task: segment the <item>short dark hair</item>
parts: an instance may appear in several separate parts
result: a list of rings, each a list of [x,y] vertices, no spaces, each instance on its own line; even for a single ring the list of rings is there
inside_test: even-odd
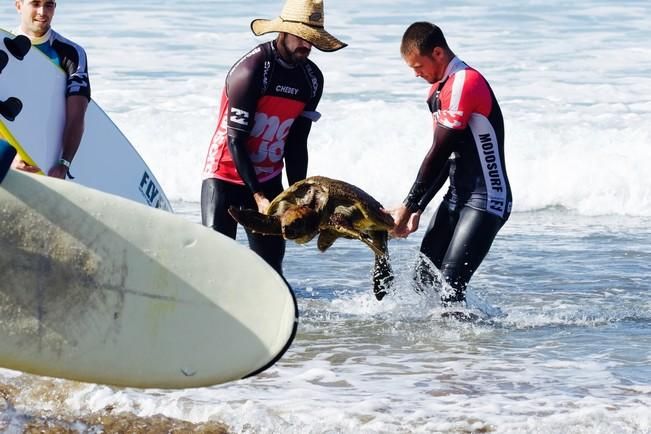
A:
[[[403,56],[417,50],[420,55],[430,54],[435,47],[441,47],[448,51],[449,49],[442,31],[438,26],[428,22],[415,22],[408,27],[403,35],[400,49]]]

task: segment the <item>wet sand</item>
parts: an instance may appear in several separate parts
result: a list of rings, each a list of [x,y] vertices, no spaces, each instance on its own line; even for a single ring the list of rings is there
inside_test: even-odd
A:
[[[41,386],[37,387],[28,374],[14,378],[15,384],[0,383],[0,432],[7,433],[89,433],[181,433],[226,434],[230,432],[227,426],[219,422],[193,423],[160,415],[142,417],[130,412],[118,412],[109,405],[100,411],[87,414],[73,414],[65,408],[64,401],[69,389],[77,387],[75,382],[41,381]],[[50,407],[50,410],[36,410],[39,408]],[[24,388],[25,383],[31,383],[28,388]]]

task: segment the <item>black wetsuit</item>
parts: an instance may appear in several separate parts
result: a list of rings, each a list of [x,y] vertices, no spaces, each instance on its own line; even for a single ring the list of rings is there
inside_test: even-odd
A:
[[[234,239],[236,238],[237,224],[227,211],[230,206],[235,206],[250,209],[258,208],[248,187],[213,178],[203,180],[201,192],[202,223],[211,228]],[[281,237],[255,234],[247,230],[247,234],[250,248],[263,258],[275,269],[282,274],[282,265],[285,249],[285,240]],[[267,198],[273,198],[283,191],[281,177],[278,176],[261,185],[261,190]]]
[[[434,139],[432,147],[423,161],[417,178],[405,202],[411,212],[424,209],[449,176],[450,187],[432,220],[422,241],[421,250],[441,272],[442,276],[453,289],[451,293],[443,291],[442,298],[444,302],[464,301],[468,282],[488,252],[496,235],[510,215],[512,203],[512,195],[505,167],[504,150],[504,126],[501,111],[494,95],[485,79],[476,71],[455,57],[448,66],[444,79],[433,85],[428,103],[434,119]]]
[[[317,66],[309,60],[300,64],[292,65],[285,62],[278,53],[273,40],[256,47],[236,63],[228,74],[222,96],[219,121],[209,149],[204,168],[204,180],[202,186],[202,223],[235,239],[236,223],[228,213],[229,206],[257,209],[253,196],[253,192],[262,192],[271,202],[282,190],[282,170],[284,166],[290,185],[306,177],[308,160],[307,141],[312,122],[318,120],[319,114],[315,112],[323,91],[323,76]],[[247,231],[250,246],[281,274],[286,242],[280,237],[255,234]]]

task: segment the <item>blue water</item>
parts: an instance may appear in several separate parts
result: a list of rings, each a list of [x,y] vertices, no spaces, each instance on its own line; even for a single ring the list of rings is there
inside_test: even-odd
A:
[[[426,19],[441,25],[455,54],[485,74],[500,101],[505,116],[507,165],[514,192],[514,213],[471,283],[469,309],[481,316],[478,322],[464,322],[444,318],[435,294],[415,294],[409,277],[424,229],[405,240],[391,240],[390,249],[398,275],[397,291],[378,304],[370,292],[372,253],[360,243],[341,239],[327,253],[319,253],[314,245],[287,245],[286,277],[297,293],[301,319],[296,342],[280,362],[258,377],[217,387],[173,392],[114,389],[0,371],[0,386],[21,390],[9,395],[12,406],[0,420],[19,426],[24,419],[65,420],[71,430],[90,414],[123,411],[153,426],[156,414],[201,424],[221,420],[235,433],[445,433],[476,432],[517,433],[651,433],[651,136],[651,4],[645,1],[505,2],[354,1],[327,0],[326,28],[351,45],[340,52],[311,54],[326,76],[326,90],[319,108],[323,115],[310,134],[310,173],[343,179],[361,186],[389,208],[403,200],[431,140],[431,124],[425,103],[428,88],[403,64],[398,52],[400,35],[412,21]],[[265,38],[254,38],[248,29],[251,19],[278,15],[280,1],[101,1],[60,0],[55,21],[56,30],[87,47],[94,97],[147,160],[182,216],[198,223],[201,165],[215,125],[218,100],[227,70],[240,55]],[[10,1],[0,6],[0,24],[15,28],[16,16]]]

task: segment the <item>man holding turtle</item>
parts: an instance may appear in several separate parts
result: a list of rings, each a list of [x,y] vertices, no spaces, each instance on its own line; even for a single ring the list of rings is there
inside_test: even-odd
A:
[[[312,47],[329,53],[347,46],[324,30],[323,0],[288,0],[279,17],[273,20],[256,19],[250,24],[255,35],[278,32],[276,39],[259,45],[242,57],[230,70],[222,94],[217,128],[211,141],[204,167],[201,197],[202,223],[232,238],[236,236],[237,224],[227,212],[230,206],[258,209],[262,213],[282,190],[282,171],[284,165],[290,185],[306,177],[308,160],[307,140],[312,124],[321,116],[316,110],[323,91],[323,75],[317,66],[308,59]],[[259,235],[247,230],[249,246],[281,274],[286,241],[280,237]]]

